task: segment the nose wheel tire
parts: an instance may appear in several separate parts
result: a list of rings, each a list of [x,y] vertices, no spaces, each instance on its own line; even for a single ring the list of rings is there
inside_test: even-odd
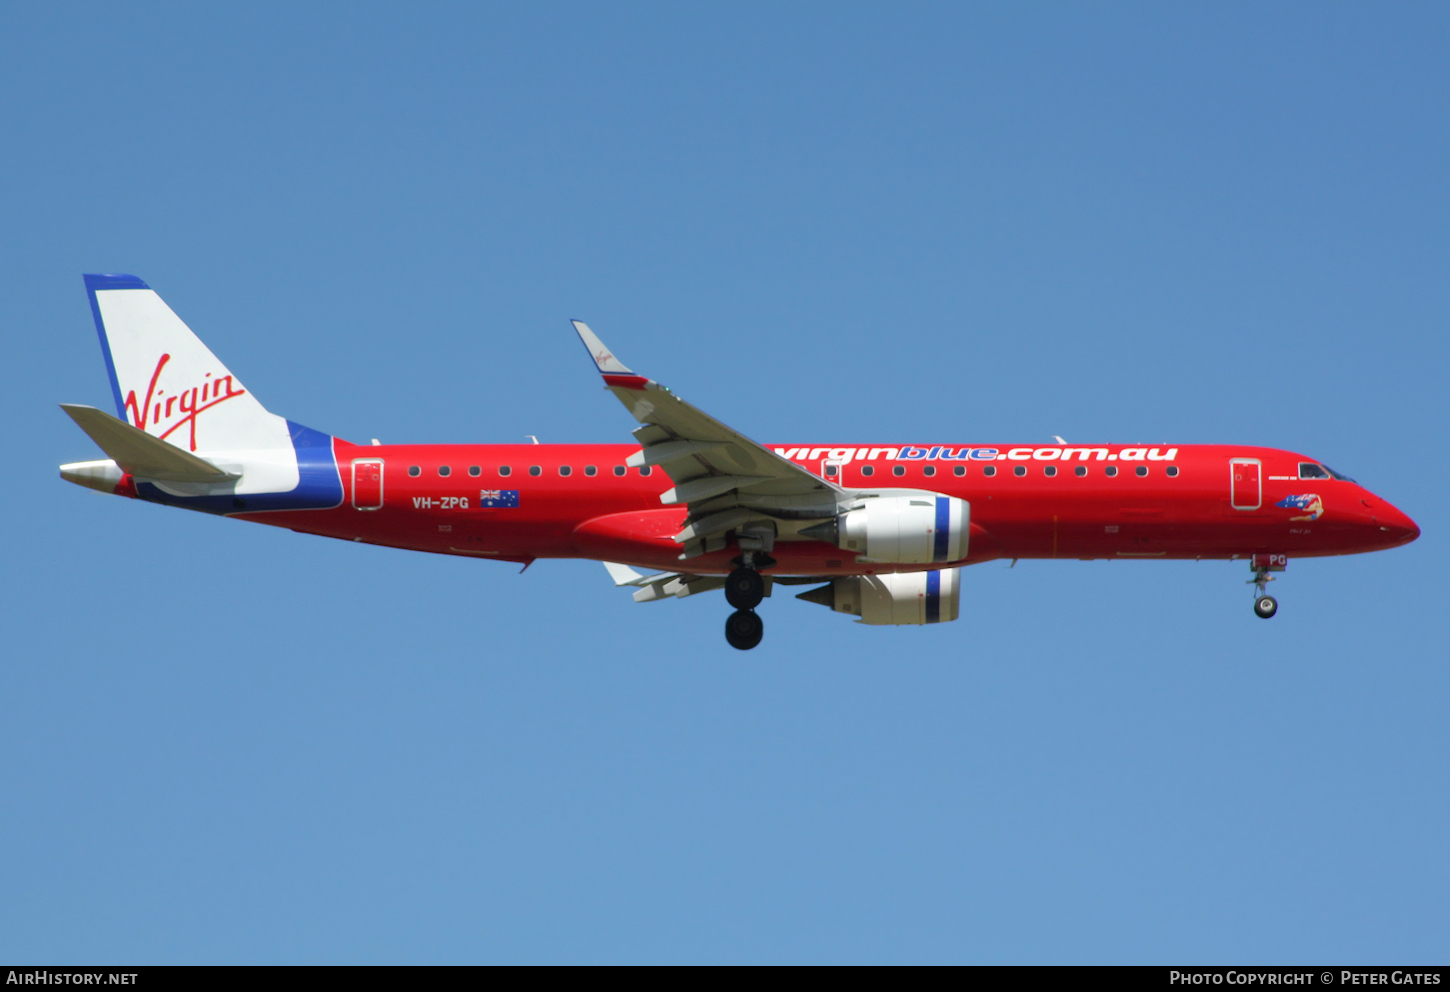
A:
[[[764,579],[756,569],[742,567],[735,570],[727,577],[725,588],[726,598],[729,604],[738,610],[745,611],[753,610],[764,599],[765,585]]]
[[[1254,612],[1261,618],[1267,619],[1273,617],[1277,611],[1278,605],[1276,600],[1272,596],[1264,595],[1257,598],[1254,605]]]
[[[763,636],[763,620],[752,610],[738,610],[727,619],[725,629],[727,642],[733,647],[739,650],[750,650],[759,644]]]

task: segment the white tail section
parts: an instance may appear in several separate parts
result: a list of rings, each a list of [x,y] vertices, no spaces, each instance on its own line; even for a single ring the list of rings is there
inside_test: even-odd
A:
[[[110,371],[119,416],[137,428],[189,451],[248,450],[291,447],[285,419],[269,413],[151,288],[133,276],[86,275],[85,280]]]
[[[298,466],[287,420],[268,412],[153,290],[137,277],[126,275],[85,275],[85,281],[110,376],[119,418],[144,432],[186,451],[204,454],[211,462],[245,464],[247,471],[236,492],[289,492],[299,484]]]

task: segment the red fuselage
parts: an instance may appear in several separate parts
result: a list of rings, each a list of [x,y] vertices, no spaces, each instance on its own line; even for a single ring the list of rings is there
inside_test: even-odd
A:
[[[1310,557],[1368,552],[1405,544],[1418,536],[1420,530],[1404,513],[1349,479],[1326,477],[1315,460],[1284,450],[1243,446],[1189,445],[1148,449],[1120,445],[1074,446],[985,448],[773,448],[848,490],[927,489],[970,502],[971,532],[967,564],[998,558],[1145,559],[1240,558],[1258,554]],[[591,558],[665,570],[729,573],[734,547],[681,562],[674,538],[686,519],[685,506],[661,506],[659,495],[673,485],[663,471],[623,467],[637,445],[412,445],[358,446],[336,439],[332,447],[343,488],[343,503],[335,508],[231,515],[318,535],[420,551],[525,562],[538,558]],[[825,575],[938,568],[942,565],[866,565],[829,543],[784,538],[774,546],[775,575]],[[930,459],[888,458],[871,452],[928,451]],[[855,453],[841,464],[827,465],[830,454]]]

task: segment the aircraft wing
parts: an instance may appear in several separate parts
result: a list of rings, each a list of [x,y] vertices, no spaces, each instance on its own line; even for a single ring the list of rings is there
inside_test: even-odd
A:
[[[638,375],[617,359],[585,323],[572,322],[608,388],[642,425],[632,433],[643,447],[626,461],[631,467],[659,466],[675,484],[660,497],[663,504],[687,504],[689,512],[685,528],[674,538],[684,546],[683,558],[690,558],[725,547],[725,533],[778,517],[805,519],[833,516],[844,490],[760,445],[688,403],[657,382]]]

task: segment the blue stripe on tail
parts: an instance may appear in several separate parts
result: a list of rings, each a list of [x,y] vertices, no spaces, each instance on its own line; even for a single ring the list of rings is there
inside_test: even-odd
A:
[[[144,281],[132,275],[120,274],[84,274],[83,278],[112,388],[119,418],[129,423],[109,343],[95,293],[100,290],[139,289],[145,290],[150,288]]]
[[[165,492],[152,483],[139,483],[137,489],[141,498],[154,502],[223,515],[264,511],[326,509],[342,505],[343,487],[333,447],[333,437],[288,420],[287,422],[299,469],[299,482],[294,490],[283,493],[250,493],[237,496],[226,494],[207,496],[176,496]]]

